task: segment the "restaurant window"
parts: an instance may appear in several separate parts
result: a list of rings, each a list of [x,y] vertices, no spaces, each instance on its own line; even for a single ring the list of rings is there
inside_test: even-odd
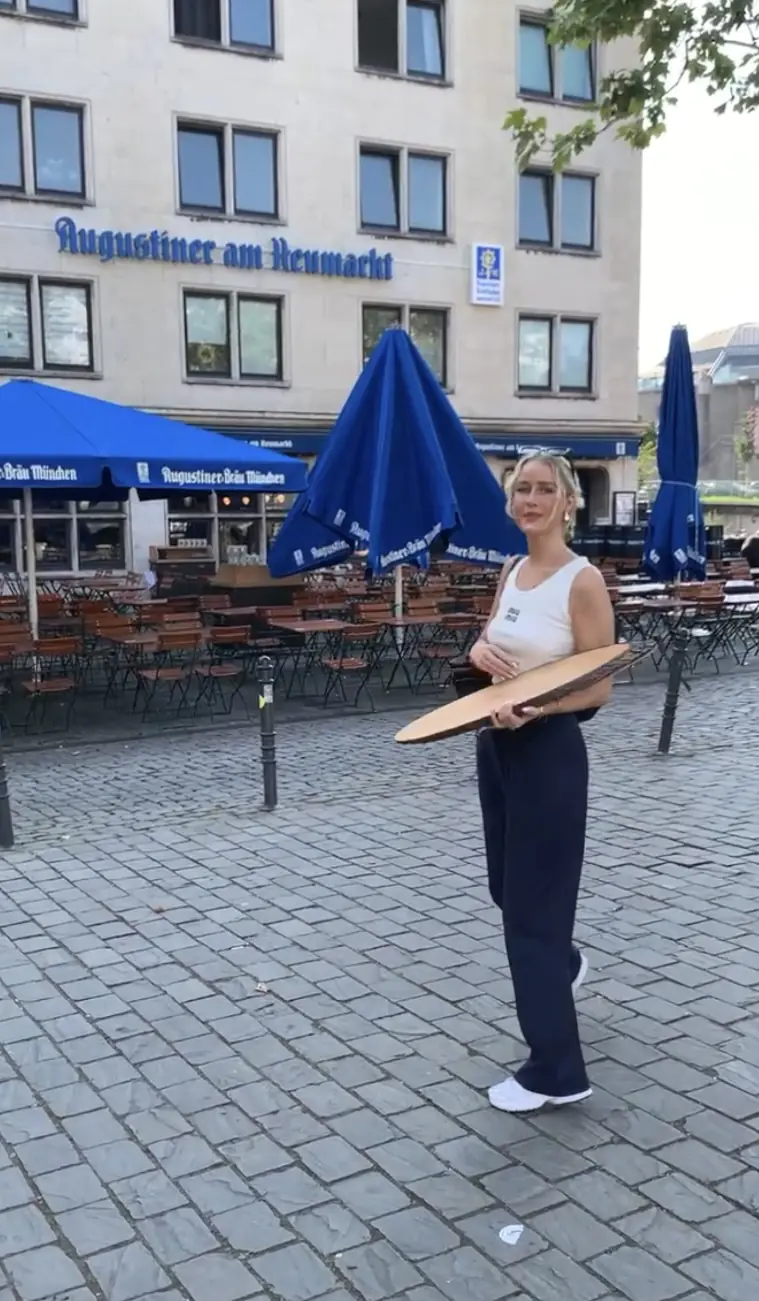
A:
[[[444,0],[357,0],[358,28],[358,66],[364,70],[399,74],[403,69],[409,75],[439,80],[445,78],[445,23]]]
[[[233,493],[223,494],[209,493],[205,494],[173,494],[168,500],[169,544],[175,548],[209,547],[220,563],[239,561],[243,555],[263,558],[265,545],[263,495],[254,493]]]
[[[564,317],[522,316],[519,321],[518,354],[518,390],[524,392],[591,394],[593,388],[594,362],[595,324],[592,320]]]
[[[74,572],[100,570],[124,570],[126,566],[126,502],[74,502],[53,498],[49,493],[33,493],[32,502],[36,565],[41,572]],[[0,567],[2,563],[2,538],[4,529],[13,544],[12,570],[26,569],[26,551],[23,528],[23,507],[20,502],[14,504],[14,516],[19,520],[19,528],[10,528],[11,520],[0,520]]]
[[[281,382],[283,378],[282,303],[281,298],[236,294],[217,294],[185,291],[184,301],[186,373],[189,378],[234,379]]]
[[[360,223],[362,228],[424,236],[446,236],[448,226],[447,213],[448,161],[447,156],[363,145],[360,151]]]
[[[280,213],[278,163],[279,150],[278,133],[272,131],[183,121],[178,124],[177,139],[179,206],[182,211],[216,213],[278,220]]]
[[[0,15],[4,11],[16,14],[72,22],[80,19],[79,0],[0,0]]]
[[[595,48],[591,43],[587,46],[556,46],[550,43],[548,25],[537,18],[525,15],[520,18],[518,57],[519,61],[518,80],[519,92],[524,95],[573,103],[594,103],[596,91]]]
[[[85,199],[87,192],[87,180],[85,160],[84,110],[83,106],[36,98],[3,96],[0,100],[0,192],[27,194],[54,200],[64,198]]]
[[[365,304],[362,309],[362,349],[364,365],[368,361],[385,331],[396,326],[405,328],[427,363],[443,387],[449,387],[448,347],[449,313],[447,309],[397,305]]]
[[[177,39],[237,49],[255,53],[271,54],[275,48],[275,29],[274,0],[173,0],[174,22],[174,34]]]
[[[596,180],[595,176],[567,173],[558,176],[548,170],[531,168],[520,174],[519,181],[519,244],[524,247],[572,251],[593,251],[596,246]]]
[[[92,287],[88,282],[9,277],[0,279],[0,371],[47,373],[70,372],[93,373],[94,366]]]
[[[263,512],[267,552],[277,535],[286,517],[296,500],[298,494],[281,493],[264,494],[263,501]]]

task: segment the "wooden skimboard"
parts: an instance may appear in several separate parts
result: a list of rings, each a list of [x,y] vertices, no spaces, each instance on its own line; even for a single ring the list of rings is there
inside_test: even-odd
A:
[[[649,648],[637,651],[622,642],[605,648],[579,653],[526,672],[507,682],[487,687],[437,708],[410,723],[396,734],[395,740],[401,744],[425,743],[457,735],[476,728],[489,719],[493,712],[507,702],[515,706],[537,706],[555,701],[615,674],[648,654]]]

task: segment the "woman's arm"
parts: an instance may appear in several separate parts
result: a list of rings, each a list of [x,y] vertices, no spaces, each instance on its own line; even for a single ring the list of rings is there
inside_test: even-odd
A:
[[[500,648],[489,643],[488,638],[488,629],[497,613],[507,578],[516,561],[516,557],[510,557],[503,566],[490,612],[477,640],[472,647],[469,653],[470,662],[478,669],[496,678],[511,679],[518,673],[518,665]]]
[[[587,567],[577,575],[571,589],[569,610],[576,653],[612,646],[615,641],[615,625],[613,609],[604,578],[598,569]],[[579,712],[600,707],[607,703],[611,696],[613,679],[610,677],[545,706],[542,712],[546,715]]]

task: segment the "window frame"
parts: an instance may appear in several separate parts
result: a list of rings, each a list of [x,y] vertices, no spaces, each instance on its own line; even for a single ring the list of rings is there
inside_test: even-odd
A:
[[[4,272],[0,277],[0,287],[4,284],[22,285],[25,289],[26,309],[26,317],[28,326],[29,346],[29,360],[26,362],[4,357],[0,353],[0,374],[5,375],[12,373],[20,372],[26,375],[35,372],[35,348],[34,325],[32,295],[32,277]]]
[[[10,94],[0,94],[0,105],[9,105],[15,107],[21,173],[19,185],[4,184],[0,179],[0,195],[26,195],[28,190],[27,163],[25,145],[24,109],[23,97],[17,97]]]
[[[556,376],[558,383],[557,390],[560,395],[580,396],[593,394],[594,388],[596,357],[596,334],[597,326],[596,321],[592,318],[584,316],[562,314],[558,319],[558,326],[555,343],[556,349]],[[562,385],[560,381],[561,349],[561,339],[562,327],[567,324],[578,324],[587,326],[588,330],[587,386]]]
[[[87,282],[76,282],[58,277],[39,274],[37,278],[37,289],[39,308],[41,352],[42,368],[44,372],[69,373],[73,375],[90,374],[94,371],[94,337],[92,284]],[[89,361],[85,366],[60,364],[48,365],[43,298],[43,289],[47,288],[74,288],[81,289],[85,292],[87,319],[87,340]]]
[[[360,139],[358,143],[357,212],[357,232],[394,238],[442,242],[453,242],[451,191],[452,178],[451,153],[407,145],[386,144]],[[397,191],[398,225],[392,227],[363,221],[362,172],[362,160],[365,155],[377,155],[395,160],[395,176]],[[411,160],[415,158],[440,162],[442,173],[442,199],[444,228],[440,231],[410,226]]]
[[[209,38],[186,35],[177,31],[175,4],[173,0],[169,0],[170,10],[170,31],[172,40],[183,45],[269,59],[281,57],[278,44],[280,27],[278,9],[279,0],[265,0],[268,4],[272,40],[270,45],[259,45],[232,39],[232,0],[218,0],[220,19],[220,41]]]
[[[591,98],[587,99],[565,93],[563,84],[562,51],[564,47],[553,45],[548,41],[548,31],[550,20],[545,11],[541,13],[527,9],[517,9],[517,31],[516,46],[517,56],[516,79],[516,93],[519,98],[563,105],[570,108],[574,107],[586,110],[597,104],[599,75],[599,49],[597,40],[592,42],[584,50],[589,62]],[[542,28],[548,56],[550,89],[546,91],[523,86],[521,68],[521,32],[523,27]]]
[[[517,345],[515,351],[516,379],[516,393],[518,397],[595,398],[597,394],[598,320],[595,316],[566,313],[555,313],[519,311],[517,315]],[[550,328],[549,345],[549,384],[545,386],[521,384],[520,372],[521,330],[523,322],[535,322],[548,323]],[[565,324],[581,324],[588,327],[588,360],[587,369],[588,387],[560,385],[561,327]]]
[[[288,387],[285,321],[286,299],[283,294],[256,293],[241,289],[205,289],[186,283],[180,287],[180,300],[183,358],[183,382],[191,384],[232,385],[258,387]],[[192,371],[189,366],[187,326],[187,301],[192,298],[225,299],[229,361],[229,373]],[[277,340],[279,356],[278,376],[255,376],[242,373],[241,336],[239,318],[239,302],[248,300],[278,303],[277,320]]]
[[[82,207],[92,203],[93,174],[89,123],[90,103],[83,101],[53,97],[43,94],[0,90],[0,103],[15,105],[20,136],[22,186],[0,184],[0,198],[48,204]],[[76,191],[41,188],[37,187],[38,150],[35,126],[35,109],[43,109],[74,114],[77,120],[76,136],[78,149],[81,187]]]
[[[179,212],[218,216],[225,216],[228,212],[227,162],[226,155],[226,130],[225,125],[177,119],[176,133],[177,199]],[[182,134],[191,135],[204,135],[216,138],[219,168],[219,183],[221,202],[220,206],[205,204],[184,204],[182,196],[182,173],[180,139]]]
[[[0,377],[7,378],[14,375],[47,377],[51,376],[93,378],[100,378],[100,358],[97,343],[97,282],[91,277],[60,276],[53,274],[4,271],[0,276],[0,286],[4,283],[25,284],[26,290],[31,359],[29,363],[9,360],[0,360]],[[84,289],[86,293],[88,321],[89,366],[68,366],[57,364],[47,365],[44,335],[44,322],[42,306],[42,285],[51,285],[66,288]]]
[[[197,382],[227,382],[233,378],[233,348],[230,293],[224,290],[195,288],[184,288],[182,295],[182,320],[184,351],[184,362],[185,378]],[[188,302],[191,298],[221,300],[225,306],[226,336],[226,346],[228,357],[228,368],[224,371],[196,371],[191,368],[189,358],[189,348],[187,308]]]
[[[396,78],[440,86],[451,86],[448,72],[450,59],[450,0],[395,0],[397,28],[396,39],[397,61],[395,68],[375,66],[361,61],[359,0],[355,0],[354,7],[355,29],[355,70],[362,74]],[[410,6],[432,11],[437,14],[442,72],[440,74],[410,69],[408,59],[408,11]]]
[[[230,196],[234,216],[246,219],[263,220],[273,222],[280,220],[280,132],[272,129],[252,128],[235,125],[230,125],[230,134],[231,192]],[[237,175],[235,141],[238,136],[256,137],[270,141],[273,167],[273,190],[274,208],[273,212],[243,208],[237,204]]]
[[[411,335],[411,314],[423,312],[439,315],[442,319],[443,329],[443,378],[436,376],[443,390],[449,394],[454,391],[451,381],[452,370],[451,355],[451,341],[452,337],[451,322],[452,306],[445,304],[433,304],[421,302],[399,302],[365,300],[360,303],[360,351],[362,368],[367,364],[372,354],[367,354],[365,348],[365,316],[367,312],[376,311],[392,312],[397,318],[393,325],[387,325],[386,329],[399,325]]]
[[[85,124],[85,106],[74,102],[51,100],[29,94],[28,100],[29,124],[32,163],[31,176],[34,197],[45,200],[63,200],[84,201],[88,194],[88,171],[86,153]],[[76,114],[81,186],[79,190],[74,191],[40,188],[37,181],[38,155],[35,122],[35,112],[38,108]]]
[[[555,174],[548,168],[534,166],[525,168],[518,176],[517,197],[517,249],[585,256],[599,256],[598,219],[598,173],[573,170]],[[551,237],[549,242],[523,237],[521,229],[521,184],[524,177],[540,178],[549,186]],[[586,181],[590,186],[591,193],[590,216],[590,228],[591,242],[587,244],[575,244],[564,239],[563,230],[564,197],[563,191],[565,179]]]
[[[67,14],[55,9],[45,9],[44,0],[11,0],[10,4],[0,4],[0,17],[6,16],[12,18],[51,23],[69,27],[82,26],[86,25],[86,6],[87,0],[73,0],[74,14]]]
[[[255,224],[281,225],[285,223],[283,185],[284,132],[282,127],[229,120],[224,121],[189,117],[175,113],[174,125],[175,204],[177,215],[212,216],[215,220],[248,222]],[[179,143],[181,132],[215,135],[220,142],[221,187],[223,204],[221,208],[196,205],[184,205],[182,201],[182,173]],[[275,213],[252,212],[237,208],[237,192],[235,158],[235,139],[237,135],[257,136],[271,141],[274,170],[274,187]]]
[[[238,291],[235,294],[235,314],[237,338],[237,377],[244,382],[270,383],[282,383],[284,375],[283,303],[283,296],[260,294]],[[275,309],[276,341],[277,347],[277,373],[273,375],[251,373],[243,370],[242,351],[242,332],[240,322],[240,306],[246,302],[274,304]]]

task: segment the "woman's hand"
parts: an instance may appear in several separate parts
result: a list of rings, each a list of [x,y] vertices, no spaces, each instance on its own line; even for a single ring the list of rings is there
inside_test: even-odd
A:
[[[517,730],[532,721],[543,716],[544,711],[541,707],[535,708],[526,706],[520,707],[518,714],[510,703],[506,703],[491,715],[491,725],[498,729]]]
[[[470,653],[469,658],[474,667],[491,676],[503,680],[509,680],[517,676],[519,671],[519,665],[501,649],[483,640],[479,640],[473,647]]]

